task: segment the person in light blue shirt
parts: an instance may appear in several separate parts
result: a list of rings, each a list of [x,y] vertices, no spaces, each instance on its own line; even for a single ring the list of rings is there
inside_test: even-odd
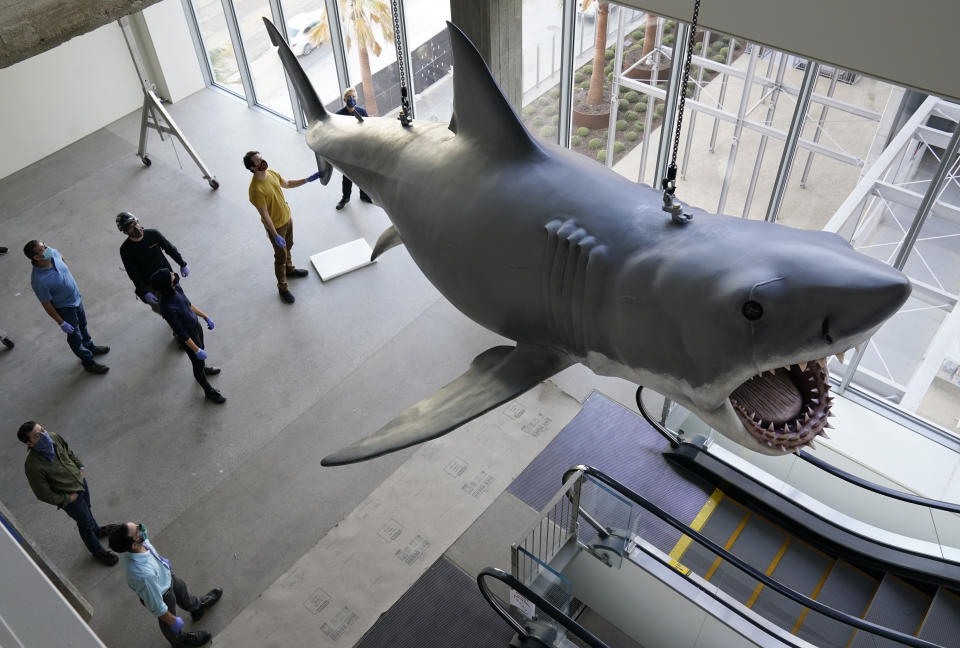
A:
[[[222,588],[215,588],[199,599],[190,593],[186,584],[173,573],[170,561],[161,555],[149,541],[146,527],[142,524],[128,522],[117,527],[109,536],[109,545],[116,552],[122,555],[128,585],[138,596],[145,607],[157,617],[162,634],[174,646],[203,646],[211,640],[211,633],[204,631],[183,632],[184,620],[176,615],[177,605],[189,611],[194,622],[202,617],[205,610],[215,604],[222,597]]]
[[[76,282],[69,268],[58,251],[37,240],[31,240],[23,248],[24,254],[32,263],[31,285],[44,310],[58,325],[67,336],[68,345],[81,361],[85,370],[91,373],[102,374],[108,372],[108,367],[95,361],[94,356],[109,352],[109,346],[95,346],[87,329],[86,315]]]

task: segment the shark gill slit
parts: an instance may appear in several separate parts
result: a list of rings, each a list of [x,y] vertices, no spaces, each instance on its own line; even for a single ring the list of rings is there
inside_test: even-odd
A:
[[[586,336],[584,315],[587,309],[586,287],[589,283],[589,265],[591,257],[597,246],[597,239],[571,220],[564,221],[552,220],[545,227],[547,234],[542,265],[542,291],[544,307],[552,334],[565,345],[579,355],[584,356],[586,352]]]

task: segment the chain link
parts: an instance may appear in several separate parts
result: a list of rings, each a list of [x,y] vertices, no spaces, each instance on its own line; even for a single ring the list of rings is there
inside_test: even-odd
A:
[[[397,55],[397,63],[398,67],[401,99],[401,110],[398,118],[403,126],[408,127],[412,122],[406,74],[406,65],[403,53],[403,45],[401,38],[400,11],[399,2],[402,0],[391,0],[391,6],[394,30],[394,37]]]
[[[700,0],[695,0],[695,5],[689,31],[688,44],[682,82],[673,149],[671,159],[671,166],[675,167],[680,140],[681,129],[690,70],[699,11]]]

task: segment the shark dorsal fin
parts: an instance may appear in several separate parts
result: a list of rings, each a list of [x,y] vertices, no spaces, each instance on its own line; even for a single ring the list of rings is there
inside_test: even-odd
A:
[[[524,126],[504,95],[476,47],[458,27],[448,21],[447,25],[453,51],[454,63],[453,83],[454,87],[453,114],[450,129],[460,137],[474,137],[509,154],[520,155],[544,151]]]

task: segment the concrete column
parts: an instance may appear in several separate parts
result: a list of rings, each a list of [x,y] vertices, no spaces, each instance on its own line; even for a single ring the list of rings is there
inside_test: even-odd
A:
[[[450,0],[451,19],[476,45],[510,103],[517,110],[521,109],[522,91],[522,0]]]

